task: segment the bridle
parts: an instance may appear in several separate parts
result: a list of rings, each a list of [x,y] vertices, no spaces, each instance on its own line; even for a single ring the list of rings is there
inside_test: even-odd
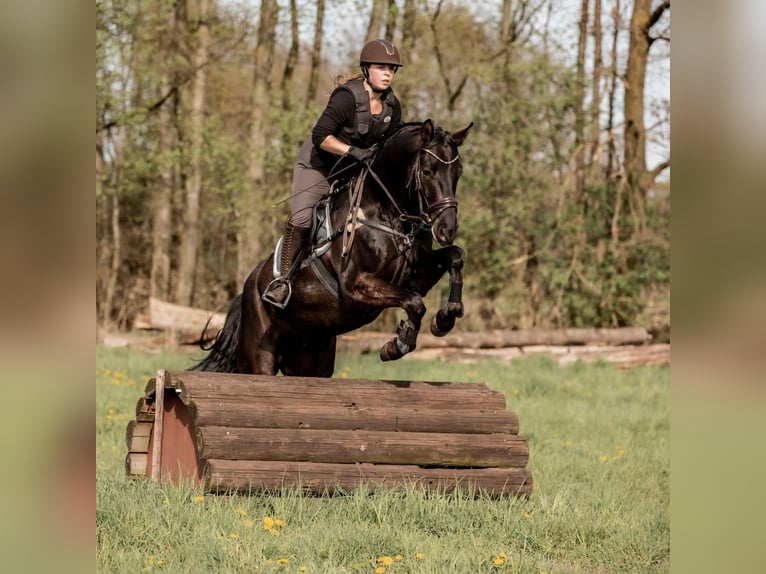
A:
[[[450,160],[446,160],[440,157],[429,148],[420,147],[410,167],[410,171],[406,183],[406,187],[417,194],[419,206],[419,215],[415,216],[404,211],[385,185],[371,167],[367,164],[367,170],[386,195],[399,214],[399,218],[403,221],[419,222],[423,227],[430,228],[446,209],[458,209],[458,201],[453,197],[446,197],[431,203],[428,202],[422,182],[422,170],[421,165],[422,151],[438,160],[442,165],[450,165],[461,159],[459,154]]]
[[[427,225],[431,226],[436,219],[445,211],[450,208],[457,210],[458,206],[458,201],[453,197],[446,197],[438,200],[432,203],[428,203],[423,187],[421,177],[422,172],[421,163],[421,152],[425,152],[437,160],[444,165],[450,165],[460,160],[459,152],[455,157],[450,160],[446,160],[440,157],[430,149],[424,147],[419,149],[413,164],[406,184],[408,188],[414,185],[414,190],[418,195],[419,205],[421,214]]]

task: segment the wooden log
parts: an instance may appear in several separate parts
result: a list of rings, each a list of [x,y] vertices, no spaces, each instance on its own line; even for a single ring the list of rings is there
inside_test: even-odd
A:
[[[429,468],[407,465],[345,464],[269,461],[217,460],[208,460],[205,472],[205,486],[209,491],[223,493],[234,491],[245,493],[264,491],[278,492],[285,488],[289,489],[297,485],[306,491],[317,494],[353,491],[363,485],[369,488],[391,488],[414,483],[428,491],[452,492],[458,487],[465,491],[482,491],[492,496],[530,495],[533,487],[532,473],[524,468],[459,469]]]
[[[490,389],[486,384],[412,381],[392,381],[297,377],[278,377],[232,374],[222,377],[218,374],[188,371],[168,372],[170,385],[181,390],[180,397],[187,404],[197,398],[231,400],[251,400],[275,406],[294,406],[300,403],[316,406],[346,406],[353,405],[360,408],[382,407],[401,408],[426,405],[434,409],[456,409],[460,410],[505,409],[505,396],[501,393]]]
[[[470,467],[524,467],[528,460],[528,445],[525,438],[508,434],[475,435],[471,434],[386,432],[370,431],[269,429],[265,428],[201,427],[197,429],[197,445],[200,459],[255,460],[342,463],[365,463]]]
[[[476,332],[456,332],[442,338],[423,333],[418,338],[417,349],[453,347],[481,349],[530,346],[539,345],[574,345],[601,344],[618,345],[647,343],[651,337],[645,328],[618,328],[610,329],[588,328],[552,330],[542,329],[518,330],[500,330]],[[391,338],[391,334],[362,332],[339,337],[338,349],[352,349],[369,352],[375,352],[387,341]]]
[[[353,430],[360,429],[395,432],[434,432],[487,434],[494,433],[519,434],[519,417],[513,412],[502,409],[439,409],[396,407],[361,407],[355,404],[339,406],[318,404],[302,400],[290,405],[227,399],[209,399],[199,398],[187,402],[196,425],[202,427],[207,426],[265,428],[322,429]]]
[[[149,443],[153,426],[153,422],[130,421],[126,430],[126,442],[129,452],[148,452]]]
[[[213,313],[209,311],[170,303],[150,297],[150,305],[148,322],[152,328],[159,329],[196,332],[198,337],[209,320],[208,332],[214,334],[223,327],[225,319],[225,313]]]
[[[148,467],[148,454],[146,453],[129,452],[126,457],[125,462],[126,474],[131,477],[146,476]]]

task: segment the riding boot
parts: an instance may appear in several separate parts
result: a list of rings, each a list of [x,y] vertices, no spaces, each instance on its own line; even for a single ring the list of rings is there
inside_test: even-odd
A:
[[[310,234],[310,227],[299,227],[287,222],[282,241],[280,263],[279,267],[280,273],[267,287],[262,296],[263,300],[281,309],[286,308],[292,293],[292,287],[290,281],[295,263],[302,252]]]

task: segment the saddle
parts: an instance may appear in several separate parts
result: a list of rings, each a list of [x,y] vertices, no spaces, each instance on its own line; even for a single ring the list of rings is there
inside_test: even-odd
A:
[[[332,229],[331,215],[334,197],[343,192],[351,193],[355,188],[358,182],[363,184],[363,178],[359,174],[343,181],[337,180],[332,184],[329,192],[321,198],[313,207],[311,222],[311,230],[308,250],[296,263],[295,269],[311,267],[315,275],[322,285],[337,299],[338,295],[338,284],[321,260],[321,256],[329,250],[333,241],[344,232],[345,226],[338,229]],[[279,268],[283,239],[281,235],[275,247],[273,263],[273,278],[278,278],[282,275]]]

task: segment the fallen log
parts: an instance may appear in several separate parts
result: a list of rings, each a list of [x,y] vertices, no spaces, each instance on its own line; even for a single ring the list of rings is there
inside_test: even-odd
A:
[[[484,332],[463,332],[451,333],[441,338],[425,333],[419,335],[417,345],[419,349],[457,347],[471,349],[495,349],[511,347],[526,347],[538,345],[557,346],[594,345],[610,345],[645,344],[651,339],[646,329],[636,327],[631,328],[599,329],[572,329],[550,330],[535,329],[527,330],[496,330]],[[392,337],[392,334],[361,332],[341,336],[338,340],[338,348],[367,352],[375,352]]]

